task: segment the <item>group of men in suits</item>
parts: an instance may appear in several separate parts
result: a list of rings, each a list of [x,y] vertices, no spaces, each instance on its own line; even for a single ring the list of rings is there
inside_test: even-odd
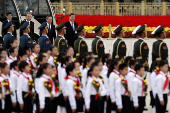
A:
[[[67,33],[66,31],[65,35],[66,41],[70,47],[71,46],[74,47],[74,43],[78,36],[76,32],[75,34],[75,30],[78,26],[78,23],[74,22],[75,18],[75,14],[73,13],[72,12],[69,16],[69,21],[65,23]],[[52,45],[53,43],[53,41],[56,37],[56,30],[55,25],[52,24],[52,18],[51,16],[47,16],[46,18],[46,22],[48,27],[48,33],[47,35],[51,42]],[[33,41],[33,42],[37,42],[38,44],[38,39],[35,37],[34,32],[34,22],[32,21],[31,20],[32,15],[30,13],[26,13],[26,19],[25,19],[21,22],[21,26],[26,22],[30,23],[29,24],[29,26],[30,30],[29,35]],[[15,25],[15,21],[12,20],[12,13],[8,12],[10,13],[7,13],[7,20],[4,21],[2,27],[2,35],[3,39],[4,37],[7,33],[7,29],[4,29],[5,25],[9,22],[12,21],[12,23],[14,26],[14,31],[12,33],[15,38],[17,37],[17,34]],[[20,29],[20,38],[23,35],[23,31],[24,30]],[[42,36],[41,30],[40,32],[40,36]]]

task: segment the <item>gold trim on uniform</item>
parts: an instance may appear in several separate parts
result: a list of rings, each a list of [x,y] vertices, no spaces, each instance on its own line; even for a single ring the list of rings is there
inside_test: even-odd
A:
[[[141,48],[142,50],[142,44],[145,42],[143,41],[140,45],[140,55],[142,55]]]
[[[159,46],[159,55],[160,61],[162,59],[161,56],[161,47],[164,42],[161,42]]]
[[[138,56],[140,57],[136,57],[136,59],[142,59],[142,56]]]
[[[115,58],[119,58],[118,51],[119,46],[122,41],[123,40],[120,40],[117,46],[117,49]]]
[[[98,56],[99,55],[94,55],[94,58],[97,58]]]
[[[81,53],[77,53],[76,56],[79,56],[80,54]]]
[[[161,57],[157,58],[156,57],[156,61],[162,60],[161,59]]]

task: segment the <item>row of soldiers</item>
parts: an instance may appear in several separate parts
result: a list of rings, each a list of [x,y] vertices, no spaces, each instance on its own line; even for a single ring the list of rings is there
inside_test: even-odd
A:
[[[148,70],[148,59],[149,49],[147,44],[144,40],[145,37],[147,32],[145,28],[145,25],[141,25],[136,27],[136,29],[131,33],[135,35],[137,40],[135,40],[132,44],[132,50],[134,58],[139,62],[145,67],[145,70]],[[156,38],[157,40],[153,43],[152,48],[152,61],[159,60],[163,60],[168,61],[168,49],[166,43],[162,40],[166,38],[166,33],[164,29],[164,25],[161,26],[158,26],[152,33]],[[112,57],[114,58],[119,58],[123,63],[126,57],[126,53],[127,47],[126,49],[126,44],[123,40],[124,34],[124,30],[122,29],[123,25],[118,25],[111,34],[115,34],[116,38],[113,42],[112,49]],[[94,55],[95,58],[101,59],[105,52],[105,46],[104,42],[102,38],[104,35],[103,29],[102,28],[102,24],[99,24],[93,31],[95,32],[96,36],[96,37],[92,42],[92,51]],[[78,38],[74,43],[74,47],[75,53],[74,57],[77,58],[81,53],[88,52],[88,46],[85,40],[86,32],[84,28],[84,24],[83,24],[78,27],[74,31],[78,33]],[[65,39],[64,35],[66,34],[65,24],[64,22],[55,27],[58,32],[58,36],[56,37],[54,45],[57,47],[59,52],[63,51],[67,46],[67,42]],[[20,41],[19,49],[21,50],[27,47],[31,47],[33,43],[33,42],[30,36],[28,35],[30,31],[29,27],[31,26],[28,24],[30,23],[26,22],[19,28],[23,30],[23,36],[21,36]],[[41,49],[49,49],[51,45],[52,45],[50,40],[47,35],[48,31],[48,27],[46,22],[44,22],[39,28],[42,34],[42,35],[39,39],[39,44]],[[4,28],[8,31],[4,38],[3,48],[9,49],[11,45],[9,44],[11,39],[16,38],[12,35],[13,29],[14,31],[14,26],[12,22],[8,22]]]

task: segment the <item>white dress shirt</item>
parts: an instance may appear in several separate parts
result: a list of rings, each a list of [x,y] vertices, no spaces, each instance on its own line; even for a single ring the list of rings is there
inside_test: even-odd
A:
[[[101,73],[102,78],[104,74],[107,70],[108,72],[108,66],[107,68],[106,63],[104,63],[103,68],[101,72]]]
[[[128,95],[128,91],[126,94],[125,91],[126,91],[124,87],[121,82],[121,78],[119,76],[116,81],[115,79],[115,88],[116,100],[116,104],[118,108],[119,110],[119,108],[123,108],[122,101],[122,95]],[[124,78],[125,81],[127,79],[125,78],[122,76],[120,76]]]
[[[131,92],[133,100],[134,107],[135,106],[139,106],[138,101],[138,97],[142,97],[146,95],[145,94],[143,83],[143,78],[136,74],[136,78],[135,76],[132,82],[133,85],[132,86]]]
[[[151,90],[153,94],[153,97],[156,98],[156,73],[157,72],[153,71],[150,76],[150,80]]]
[[[60,61],[57,68],[58,70],[58,76],[62,75],[61,74],[62,66],[61,68],[61,64]]]
[[[80,66],[80,71],[82,75],[83,72],[83,62]]]
[[[45,108],[45,97],[51,97],[51,95],[49,91],[47,89],[44,84],[44,81],[48,81],[48,79],[51,79],[52,81],[51,77],[44,74],[39,78],[38,86],[39,90],[39,98],[40,108],[43,108],[41,109]],[[54,87],[51,92],[54,96]]]
[[[67,75],[66,70],[64,65],[61,71],[60,76],[58,76],[60,82],[59,82],[62,89],[63,96],[68,96],[66,84],[66,79],[65,78]]]
[[[17,57],[13,57],[10,55],[6,63],[10,66],[11,63],[17,60]]]
[[[85,91],[88,78],[87,74],[89,69],[91,68],[87,67],[85,68],[84,69],[82,75],[82,79],[83,89],[82,87],[83,98],[85,95]]]
[[[136,71],[132,69],[130,69],[130,70],[126,77],[128,81],[128,87],[131,92],[132,82],[136,74]]]
[[[93,78],[95,78],[96,81],[99,82],[100,85],[99,90],[101,96],[105,96],[107,93],[107,91],[104,85],[103,84],[103,83],[100,78],[97,78],[93,76],[91,77],[90,77],[87,83],[86,89],[85,92],[85,101],[86,109],[89,109],[90,107],[90,100],[91,102],[90,97],[92,95],[96,95],[97,93],[97,92],[92,83],[93,82]]]
[[[28,83],[29,80],[25,77],[29,77],[27,78],[32,79],[32,76],[30,74],[26,74],[24,71],[19,77],[18,79],[17,90],[17,96],[19,104],[24,104],[22,96],[22,92],[29,92]]]
[[[161,101],[165,100],[163,98],[163,94],[168,94],[169,92],[169,84],[165,89],[164,91],[163,89],[166,79],[166,77],[167,75],[161,71],[160,70],[160,75],[159,73],[156,77],[156,94],[157,94],[160,101]],[[169,83],[169,80],[168,81]]]
[[[106,72],[103,74],[104,84],[105,88],[106,87],[107,91],[107,95],[108,97],[110,93],[109,84],[109,78],[107,76],[108,71],[104,71]]]
[[[48,63],[53,66],[55,67],[54,59],[51,55],[49,59],[48,58]]]
[[[13,103],[17,102],[16,95],[17,87],[18,83],[18,79],[20,75],[20,73],[15,70],[13,70],[10,76],[11,81],[12,81],[11,85],[12,85],[13,92],[13,96],[12,94],[11,97],[12,103]]]
[[[72,27],[73,31],[75,30],[74,22],[69,21]]]
[[[68,94],[68,98],[70,103],[71,109],[77,109],[76,106],[76,102],[75,95],[76,97],[76,92],[74,88],[74,84],[76,80],[77,82],[77,78],[76,77],[68,76],[69,78],[66,83],[66,86],[69,93]]]
[[[115,92],[115,79],[118,78],[119,78],[119,72],[118,71],[114,69],[114,72],[111,72],[109,76],[109,84],[110,92],[110,96],[111,102],[115,102],[116,101]]]
[[[48,24],[47,22],[48,29],[52,30],[51,29],[51,24]]]
[[[34,53],[32,53],[30,57],[31,60],[33,64],[33,67],[36,68],[37,66],[34,60],[34,57],[38,57],[39,56]]]

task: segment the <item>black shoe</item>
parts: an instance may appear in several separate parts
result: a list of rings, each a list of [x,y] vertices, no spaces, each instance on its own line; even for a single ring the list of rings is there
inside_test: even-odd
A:
[[[144,111],[148,111],[148,109],[146,108],[144,108]]]
[[[170,111],[167,110],[164,112],[168,113]]]

